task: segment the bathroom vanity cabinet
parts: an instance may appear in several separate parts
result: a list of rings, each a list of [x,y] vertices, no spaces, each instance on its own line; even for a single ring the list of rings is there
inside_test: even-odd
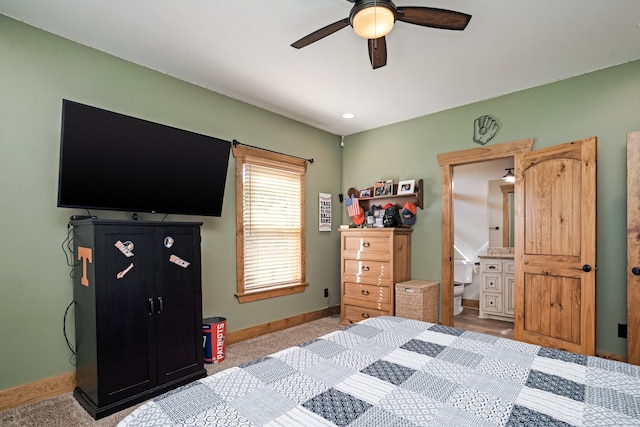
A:
[[[481,257],[480,262],[481,282],[480,293],[479,318],[490,318],[500,320],[513,321],[514,315],[514,282],[515,264],[513,258]]]

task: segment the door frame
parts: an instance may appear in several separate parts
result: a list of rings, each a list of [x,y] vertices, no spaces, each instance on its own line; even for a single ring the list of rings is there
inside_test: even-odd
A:
[[[640,131],[627,132],[627,243],[627,269],[626,273],[627,297],[627,362],[636,365],[640,365],[640,312],[636,309],[640,303],[640,276],[633,273],[635,267],[640,266],[640,236],[637,230],[640,223],[640,171],[636,165],[640,157]]]
[[[491,146],[470,149],[447,153],[438,154],[437,159],[441,168],[442,178],[442,246],[441,269],[442,273],[441,286],[441,325],[453,326],[454,322],[453,307],[453,284],[454,230],[453,193],[453,167],[462,165],[506,158],[531,151],[534,139],[530,138]]]

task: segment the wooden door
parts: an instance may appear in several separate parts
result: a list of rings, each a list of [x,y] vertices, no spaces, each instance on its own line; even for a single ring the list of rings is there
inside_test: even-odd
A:
[[[638,365],[640,364],[640,312],[638,308],[640,304],[640,187],[640,131],[628,133],[627,138],[627,362]]]
[[[592,137],[515,156],[516,181],[515,186],[515,252],[516,274],[514,339],[554,348],[590,355],[595,354],[596,213],[596,138]]]

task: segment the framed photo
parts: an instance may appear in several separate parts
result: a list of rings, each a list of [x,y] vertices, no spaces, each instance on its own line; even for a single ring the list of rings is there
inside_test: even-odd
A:
[[[370,187],[366,189],[360,190],[359,197],[361,198],[370,197],[372,196]]]
[[[404,181],[400,181],[398,185],[398,189],[397,194],[401,195],[402,194],[410,194],[414,193],[415,181],[416,180],[406,180]]]
[[[393,193],[393,180],[384,180],[380,181],[377,181],[374,186],[374,196],[381,196],[392,195]]]

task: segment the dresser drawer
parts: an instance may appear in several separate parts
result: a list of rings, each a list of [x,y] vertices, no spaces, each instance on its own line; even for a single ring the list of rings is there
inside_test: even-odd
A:
[[[349,305],[345,303],[343,317],[346,321],[346,323],[354,323],[368,318],[386,315],[390,315],[390,311],[379,310]]]
[[[351,235],[345,235],[343,238],[343,255],[357,259],[389,259],[391,256],[390,237],[385,235],[378,236],[374,235],[355,236]]]
[[[494,260],[488,261],[484,261],[484,259],[481,263],[482,272],[485,273],[502,273],[502,269],[503,265],[501,260],[493,261]]]
[[[391,262],[387,261],[355,260],[351,259],[343,259],[343,269],[342,273],[345,278],[352,277],[359,283],[371,283],[375,284],[384,281],[391,281],[393,275]]]
[[[515,274],[515,263],[512,261],[506,261],[504,262],[503,263],[503,269],[505,274]]]
[[[502,292],[503,287],[502,284],[502,275],[486,273],[482,275],[482,291],[497,292]]]
[[[497,313],[502,314],[503,310],[503,297],[501,293],[489,293],[482,293],[481,296],[480,304],[483,311],[489,314],[493,313]]]
[[[348,298],[360,300],[364,303],[383,304],[389,304],[392,302],[391,297],[391,291],[389,286],[380,286],[368,284],[356,283],[345,281],[344,284],[344,298]]]

